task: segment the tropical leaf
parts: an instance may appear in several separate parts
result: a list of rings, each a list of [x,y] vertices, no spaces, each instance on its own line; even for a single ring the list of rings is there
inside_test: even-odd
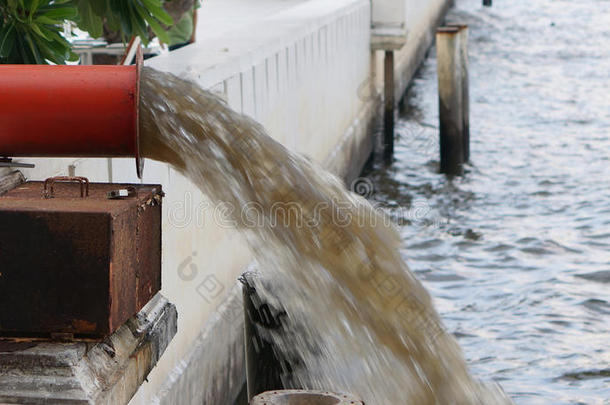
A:
[[[78,14],[76,7],[63,6],[65,7],[47,7],[39,10],[44,12],[41,16],[43,16],[52,20],[60,21],[75,18]]]
[[[163,0],[0,0],[0,63],[54,63],[59,64],[79,59],[71,49],[71,43],[62,36],[64,20],[74,21],[80,29],[87,31],[93,38],[102,36],[105,22],[109,28],[120,32],[123,39],[139,36],[145,44],[149,41],[150,30],[164,42],[170,42],[165,28],[174,24],[172,18],[163,8]]]
[[[13,24],[5,24],[0,32],[0,59],[8,59],[13,49],[15,41],[15,32]]]
[[[107,12],[107,7],[108,3],[107,0],[89,0],[90,6],[96,15],[101,16],[103,17]]]
[[[145,18],[151,28],[153,32],[159,39],[161,41],[167,44],[171,42],[169,35],[166,30],[166,29],[161,26],[153,17],[147,16]]]
[[[147,10],[149,11],[152,16],[154,20],[158,21],[168,26],[170,26],[174,24],[172,17],[163,9],[162,5],[162,1],[156,0],[141,0]],[[148,20],[150,24],[150,20]]]
[[[83,30],[88,32],[93,38],[98,38],[102,36],[103,32],[103,21],[102,16],[96,14],[94,10],[91,5],[91,2],[87,0],[78,0],[77,3],[78,16],[77,21],[78,26]]]

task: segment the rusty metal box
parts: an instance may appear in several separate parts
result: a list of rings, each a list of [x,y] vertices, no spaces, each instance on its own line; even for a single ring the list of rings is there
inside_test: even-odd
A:
[[[80,178],[81,184],[58,182],[72,179],[63,179],[51,185],[40,182],[27,182],[0,196],[0,336],[61,336],[91,338],[99,338],[110,334],[141,309],[161,289],[161,186],[89,183]]]

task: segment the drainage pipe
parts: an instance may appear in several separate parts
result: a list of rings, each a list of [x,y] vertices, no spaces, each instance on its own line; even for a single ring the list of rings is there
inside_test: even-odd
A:
[[[337,394],[329,392],[297,390],[287,390],[283,391],[272,391],[263,393],[255,397],[250,403],[250,405],[364,405],[363,402],[348,394]]]
[[[131,66],[75,65],[0,65],[0,157],[135,157],[138,177],[141,177],[143,165],[139,150],[138,108],[139,104],[139,80],[142,61],[142,53],[140,48],[137,53],[136,64]]]

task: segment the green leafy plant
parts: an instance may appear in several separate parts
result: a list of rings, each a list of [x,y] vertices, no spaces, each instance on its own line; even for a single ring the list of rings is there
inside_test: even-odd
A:
[[[173,25],[173,20],[163,8],[163,0],[71,0],[78,10],[78,26],[85,31],[89,32],[92,37],[102,37],[104,21],[112,31],[119,31],[126,39],[135,36],[139,36],[145,44],[149,42],[148,26],[163,43],[169,41],[166,31],[162,24],[169,26]]]
[[[71,50],[70,43],[60,34],[63,21],[77,16],[77,10],[68,1],[32,0],[0,0],[0,62],[5,63],[23,63],[40,64],[49,61],[55,63],[63,63],[67,60],[76,60],[77,56]]]
[[[71,51],[71,44],[62,35],[64,21],[72,21],[95,38],[102,36],[104,23],[111,29],[120,32],[124,41],[134,36],[139,36],[146,45],[149,41],[149,29],[164,42],[169,41],[164,25],[171,26],[174,20],[163,10],[163,0],[0,0],[0,63],[16,63],[39,64],[51,63],[62,64],[68,61],[77,60],[77,55]]]

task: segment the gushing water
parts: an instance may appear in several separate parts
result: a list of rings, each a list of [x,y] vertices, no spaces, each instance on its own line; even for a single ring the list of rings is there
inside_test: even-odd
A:
[[[266,276],[282,287],[274,292],[294,323],[308,326],[299,335],[278,343],[283,351],[297,353],[306,366],[294,376],[303,388],[348,391],[360,396],[370,405],[425,404],[492,404],[508,402],[498,390],[484,388],[469,375],[459,347],[453,338],[444,330],[428,294],[400,257],[401,239],[388,219],[360,197],[347,191],[339,180],[313,163],[289,151],[268,136],[258,123],[229,109],[221,99],[190,82],[144,67],[141,87],[141,150],[146,157],[169,163],[189,178],[215,203],[234,208],[228,211],[236,227],[243,231]]]

